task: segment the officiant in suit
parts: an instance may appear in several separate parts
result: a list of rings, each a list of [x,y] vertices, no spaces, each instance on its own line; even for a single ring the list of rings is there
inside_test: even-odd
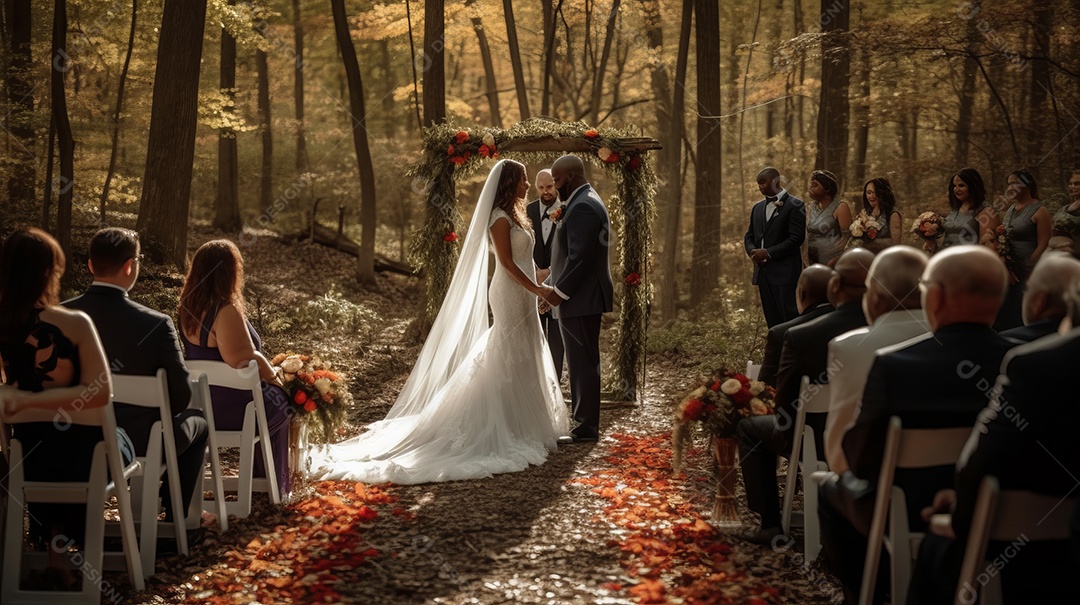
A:
[[[563,210],[563,204],[559,197],[555,187],[554,180],[549,169],[543,169],[537,172],[535,179],[539,197],[527,205],[526,210],[533,227],[534,239],[533,259],[537,269],[546,270],[550,268],[551,262],[552,246],[558,221]],[[541,324],[548,341],[557,376],[561,382],[564,356],[564,349],[558,320],[553,317],[552,310],[540,314]]]
[[[208,425],[200,410],[188,408],[191,396],[188,371],[184,365],[176,330],[170,317],[130,300],[128,292],[139,276],[139,244],[136,233],[127,229],[107,228],[98,232],[91,240],[89,266],[95,280],[84,294],[64,302],[63,306],[85,312],[93,320],[114,374],[154,376],[159,368],[166,369],[170,410],[172,414],[182,501],[185,507],[189,505],[201,478],[208,435]],[[161,418],[158,410],[115,402],[116,423],[128,433],[139,457],[146,455],[151,426]],[[166,478],[161,492],[167,520],[173,519]],[[184,517],[187,511],[179,511],[179,517]]]
[[[610,220],[606,207],[587,179],[582,159],[573,155],[565,155],[554,161],[551,172],[560,198],[566,200],[563,216],[558,225],[552,246],[551,273],[548,281],[554,288],[547,298],[561,329],[570,377],[574,421],[578,424],[568,437],[571,442],[594,442],[599,436],[600,398],[601,385],[599,340],[602,314],[613,309],[613,285],[609,264]]]
[[[749,226],[744,238],[745,251],[754,263],[753,284],[758,286],[763,311],[769,328],[797,317],[795,290],[802,268],[801,246],[805,238],[806,211],[803,201],[787,192],[781,185],[781,174],[776,168],[766,167],[758,173],[757,180],[759,190],[765,197],[753,206]]]

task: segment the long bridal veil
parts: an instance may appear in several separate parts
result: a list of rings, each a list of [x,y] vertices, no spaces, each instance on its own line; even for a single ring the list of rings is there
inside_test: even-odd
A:
[[[458,262],[442,305],[411,374],[386,418],[390,419],[418,414],[435,399],[434,395],[445,385],[489,327],[488,308],[488,224],[505,160],[500,160],[492,169],[485,183],[470,222]]]

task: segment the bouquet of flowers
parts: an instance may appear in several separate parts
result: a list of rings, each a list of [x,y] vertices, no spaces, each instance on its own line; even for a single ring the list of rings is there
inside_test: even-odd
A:
[[[915,220],[912,226],[912,231],[921,238],[928,241],[934,241],[943,233],[944,227],[944,220],[942,216],[936,212],[928,211],[920,214]]]
[[[293,414],[304,418],[307,423],[310,434],[317,442],[328,443],[337,430],[343,423],[352,398],[343,375],[330,369],[330,363],[308,355],[300,355],[290,352],[276,355],[270,363],[281,370],[284,388],[289,400],[290,410]]]
[[[1010,228],[1003,224],[997,226],[994,231],[983,235],[980,242],[984,245],[991,245],[994,247],[1010,273],[1014,278],[1018,273],[1018,264],[1012,256],[1011,239]]]
[[[682,467],[685,445],[690,436],[690,425],[696,422],[708,430],[711,435],[718,438],[734,437],[735,427],[739,420],[750,416],[772,414],[775,407],[775,390],[761,381],[751,380],[744,374],[721,369],[684,397],[676,409],[672,436],[673,442],[673,467],[677,472]]]
[[[860,211],[858,215],[853,220],[850,226],[850,232],[852,239],[871,241],[877,238],[879,232],[882,228],[881,222],[864,211]]]

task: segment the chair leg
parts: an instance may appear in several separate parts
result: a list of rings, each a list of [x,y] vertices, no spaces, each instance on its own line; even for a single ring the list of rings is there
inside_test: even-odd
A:
[[[21,467],[22,453],[21,443],[15,440],[10,443],[9,459],[12,463],[12,469],[8,477],[7,506],[4,537],[4,558],[1,602],[12,602],[19,588],[23,554],[23,522],[24,510],[22,482],[23,472]]]
[[[249,404],[245,413],[242,433],[243,435],[240,454],[240,462],[238,482],[238,499],[235,509],[238,517],[245,518],[250,515],[251,505],[255,440],[255,426],[256,422],[254,404]]]

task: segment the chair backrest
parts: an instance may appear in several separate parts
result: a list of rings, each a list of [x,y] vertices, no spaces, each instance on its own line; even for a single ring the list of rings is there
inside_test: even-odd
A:
[[[206,375],[210,385],[244,390],[261,391],[261,381],[258,366],[256,360],[251,360],[247,366],[240,368],[234,368],[222,361],[194,360],[186,360],[185,365],[193,375],[201,373]]]
[[[159,368],[155,376],[141,376],[112,374],[113,387],[113,401],[139,407],[169,409],[167,376],[164,368]]]
[[[752,360],[748,360],[746,366],[746,376],[752,380],[757,380],[762,366],[761,364],[755,364]]]
[[[939,466],[954,465],[959,457],[972,432],[972,427],[957,427],[955,428],[921,429],[904,429],[900,432],[898,449],[895,464],[896,468],[925,468]]]
[[[802,409],[807,413],[826,413],[829,411],[831,396],[830,384],[811,384],[809,377],[804,375],[801,380],[800,391],[800,400]]]

